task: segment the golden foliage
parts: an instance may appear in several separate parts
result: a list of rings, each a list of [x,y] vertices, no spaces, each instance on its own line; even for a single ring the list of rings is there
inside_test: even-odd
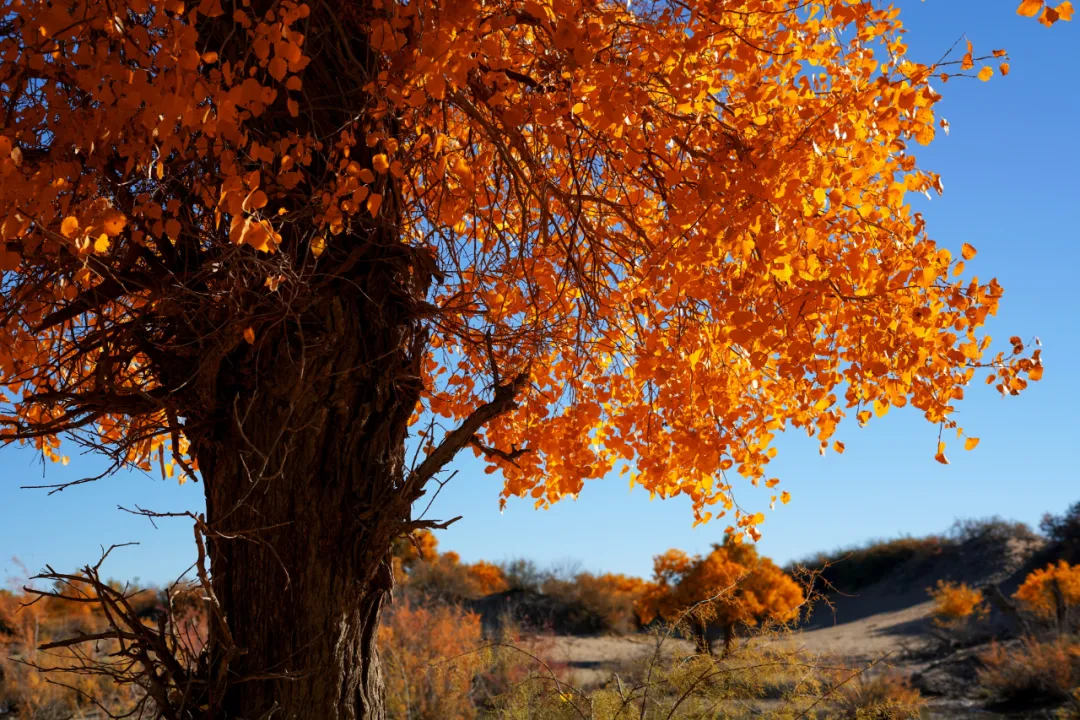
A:
[[[472,718],[476,716],[476,708],[470,695],[474,676],[485,666],[485,656],[479,651],[483,643],[479,618],[476,614],[462,611],[448,605],[421,605],[405,599],[389,610],[379,630],[379,639],[387,697],[387,712],[390,717],[423,720],[441,720],[445,718]]]
[[[1017,646],[1010,648],[994,642],[988,651],[979,656],[983,666],[979,673],[979,683],[999,699],[1019,703],[1044,703],[1048,700],[1067,701],[1080,685],[1080,642],[1075,638],[1062,637],[1044,641],[1028,636]]]
[[[918,691],[912,687],[908,678],[898,672],[886,670],[882,672],[869,671],[860,674],[839,686],[834,694],[836,709],[830,716],[852,720],[908,720],[919,716],[919,711],[927,704]]]
[[[985,616],[988,610],[982,590],[972,588],[965,583],[957,583],[950,581],[939,580],[936,586],[928,591],[934,602],[934,608],[935,620],[940,623],[946,623],[976,617]]]
[[[478,595],[487,595],[502,592],[509,588],[502,568],[495,564],[482,560],[467,566],[467,571],[471,578]]]
[[[21,718],[77,717],[96,712],[100,706],[120,715],[132,709],[142,695],[135,688],[117,686],[109,676],[86,671],[96,662],[108,660],[109,654],[120,650],[115,640],[105,639],[85,648],[61,647],[46,650],[40,647],[78,635],[106,631],[108,624],[97,606],[87,602],[79,603],[0,590],[0,705]],[[147,623],[159,600],[153,590],[131,595],[131,606],[147,613]]]
[[[492,563],[482,560],[472,564],[462,564],[457,553],[452,551],[439,553],[437,537],[429,530],[422,530],[398,539],[393,546],[393,555],[395,576],[398,583],[407,587],[411,586],[423,593],[430,594],[445,600],[475,598],[506,590],[508,586],[502,568]]]
[[[678,550],[670,550],[654,559],[654,583],[648,588],[639,604],[639,611],[643,622],[647,623],[658,616],[670,621],[675,621],[692,609],[708,606],[707,620],[725,629],[729,636],[735,625],[754,625],[764,620],[784,623],[795,618],[805,598],[802,587],[767,558],[759,557],[754,546],[729,540],[722,545],[716,545],[708,555],[691,557]]]
[[[0,43],[0,104],[9,109],[0,138],[0,262],[5,275],[0,343],[0,383],[11,391],[0,413],[0,439],[28,441],[55,460],[66,430],[116,450],[118,463],[197,471],[181,427],[214,388],[191,384],[280,341],[296,308],[323,291],[375,229],[395,235],[418,281],[408,304],[433,335],[418,361],[424,392],[417,413],[460,421],[488,399],[491,383],[518,376],[522,398],[480,432],[473,448],[506,479],[502,494],[549,504],[620,468],[652,495],[687,495],[699,521],[733,512],[738,533],[757,534],[764,515],[735,508],[725,470],[763,481],[779,430],[794,428],[841,452],[836,433],[850,414],[862,424],[904,405],[964,437],[953,413],[978,370],[1004,395],[1015,395],[1043,374],[1039,352],[1024,357],[1022,342],[996,352],[982,329],[1003,295],[997,280],[965,279],[962,256],[933,242],[908,196],[942,191],[940,176],[918,164],[913,148],[934,140],[940,95],[930,82],[949,69],[986,78],[996,54],[922,64],[910,58],[899,14],[892,7],[832,0],[806,5],[779,0],[601,3],[590,0],[460,0],[311,6],[291,0],[235,7],[223,45],[221,3],[166,0],[76,0],[63,4],[5,0]],[[329,36],[368,37],[376,67],[366,67],[305,41],[308,24]],[[189,340],[212,333],[212,354]],[[1070,5],[1043,12],[1067,20]],[[421,277],[440,280],[430,294]]]
[[[1044,619],[1054,618],[1059,611],[1058,596],[1063,605],[1060,609],[1065,611],[1080,605],[1080,565],[1072,565],[1062,560],[1031,572],[1025,579],[1014,595],[1027,610]]]

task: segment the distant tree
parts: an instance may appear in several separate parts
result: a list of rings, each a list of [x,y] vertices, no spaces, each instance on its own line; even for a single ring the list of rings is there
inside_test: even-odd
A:
[[[485,561],[469,564],[462,563],[458,554],[452,551],[439,553],[437,538],[428,530],[421,530],[396,541],[393,548],[394,573],[400,583],[430,599],[455,602],[465,599],[471,599],[505,590],[509,587],[501,566]]]
[[[1024,608],[1041,619],[1054,621],[1056,625],[1064,633],[1071,632],[1074,621],[1079,619],[1072,617],[1080,605],[1080,565],[1071,565],[1063,560],[1031,572],[1025,579],[1014,595]]]
[[[500,564],[503,574],[509,589],[531,592],[540,592],[549,575],[541,570],[534,561],[526,558],[517,558]]]
[[[647,589],[639,605],[642,622],[647,623],[658,616],[670,621],[686,620],[702,651],[712,653],[711,628],[716,627],[723,633],[725,655],[729,652],[738,626],[752,626],[766,620],[785,622],[795,618],[804,599],[802,588],[768,558],[760,557],[752,545],[728,538],[723,545],[715,545],[708,555],[691,557],[679,550],[670,550],[654,560],[654,584]]]
[[[482,596],[505,591],[510,587],[500,565],[481,560],[466,567],[475,585],[478,594]]]
[[[1080,502],[1075,502],[1062,515],[1045,514],[1040,523],[1040,529],[1047,536],[1051,543],[1049,550],[1068,562],[1080,564]]]
[[[345,0],[306,4],[293,0],[0,0],[0,433],[0,442],[28,444],[50,459],[64,460],[65,443],[105,454],[112,470],[136,467],[203,483],[207,516],[197,519],[214,622],[202,663],[184,668],[150,647],[137,656],[164,716],[264,717],[381,718],[385,713],[376,645],[380,612],[393,584],[391,546],[403,534],[443,526],[415,506],[459,452],[469,448],[503,476],[503,494],[549,505],[620,468],[632,468],[632,482],[661,497],[687,495],[698,520],[731,513],[738,531],[756,536],[764,516],[736,508],[725,473],[765,482],[777,430],[794,427],[841,452],[836,429],[849,414],[863,425],[893,407],[912,406],[932,424],[961,433],[953,412],[980,368],[1001,394],[1016,395],[1043,373],[1038,351],[1025,356],[1020,337],[997,353],[981,330],[1003,296],[1001,285],[963,277],[974,246],[952,252],[933,243],[907,194],[941,192],[941,178],[918,164],[912,149],[935,138],[941,74],[989,77],[1007,71],[1003,52],[914,63],[897,13],[869,2],[599,0]],[[1019,9],[1050,24],[1070,11],[1026,0]],[[406,450],[410,432],[421,440],[415,464]]]

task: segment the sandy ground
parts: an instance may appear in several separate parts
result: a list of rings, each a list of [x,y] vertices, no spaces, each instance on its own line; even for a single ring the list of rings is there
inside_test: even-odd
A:
[[[798,631],[792,636],[794,641],[811,653],[865,660],[875,660],[887,655],[896,655],[919,646],[930,626],[933,603],[929,601],[898,610],[888,611],[845,622],[830,622],[825,610],[821,611],[815,628]]]
[[[921,637],[929,625],[931,602],[924,602],[903,609],[883,612],[845,622],[834,621],[828,611],[822,609],[813,628],[797,631],[783,641],[813,655],[835,657],[857,662],[867,662],[900,655],[906,650],[916,647],[922,642]],[[612,636],[587,637],[557,636],[539,639],[537,649],[559,670],[566,670],[574,684],[585,685],[606,681],[613,673],[639,662],[645,662],[658,651],[656,637],[646,634],[620,637]],[[692,650],[692,645],[684,640],[666,639],[660,652],[683,654]]]

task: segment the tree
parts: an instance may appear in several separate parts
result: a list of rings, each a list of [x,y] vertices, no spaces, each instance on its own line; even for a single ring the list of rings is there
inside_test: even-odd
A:
[[[1044,567],[1034,570],[1027,575],[1013,597],[1021,602],[1023,607],[1040,619],[1053,621],[1060,632],[1067,635],[1072,629],[1071,610],[1080,605],[1080,565],[1071,565],[1063,559]]]
[[[801,587],[768,558],[759,557],[754,545],[738,542],[730,535],[723,544],[714,545],[709,555],[691,557],[679,550],[671,550],[655,558],[653,584],[645,593],[638,608],[643,623],[647,623],[658,616],[670,621],[687,623],[702,652],[712,653],[712,628],[718,628],[723,634],[725,655],[730,651],[738,625],[753,626],[763,621],[786,622],[795,618],[805,598]]]
[[[992,352],[981,328],[1000,303],[999,283],[961,279],[970,244],[957,257],[931,240],[905,194],[942,191],[938,175],[919,167],[910,149],[935,137],[936,74],[991,76],[1001,53],[922,65],[907,58],[897,13],[865,3],[744,0],[721,8],[695,0],[607,3],[585,0],[300,3],[295,0],[4,0],[0,20],[0,225],[3,314],[0,318],[0,442],[30,444],[51,460],[64,460],[62,441],[106,454],[113,470],[137,467],[204,483],[207,511],[196,523],[214,621],[204,662],[196,668],[163,667],[143,652],[165,718],[186,716],[201,706],[216,717],[378,718],[384,715],[376,640],[381,607],[393,583],[391,546],[402,534],[441,526],[416,506],[458,452],[469,447],[505,479],[502,494],[545,506],[618,469],[654,495],[690,497],[698,520],[731,514],[735,531],[756,535],[765,516],[734,507],[728,469],[756,483],[765,478],[775,432],[792,427],[818,438],[823,453],[847,414],[863,424],[892,407],[912,405],[931,422],[962,434],[951,413],[980,368],[1003,395],[1016,394],[1043,372],[1038,352]],[[410,431],[420,444],[417,463],[405,453]]]

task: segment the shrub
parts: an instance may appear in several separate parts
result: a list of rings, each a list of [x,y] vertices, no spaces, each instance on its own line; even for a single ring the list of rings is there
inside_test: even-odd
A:
[[[484,561],[479,561],[466,567],[466,571],[470,576],[477,593],[482,596],[506,591],[509,586],[502,570],[498,565]]]
[[[961,544],[987,540],[999,542],[1003,542],[1012,539],[1019,539],[1039,542],[1039,537],[1026,523],[1008,520],[997,515],[983,518],[956,520],[948,532],[948,538],[956,543]]]
[[[109,660],[109,654],[120,650],[115,640],[104,640],[78,648],[58,648],[42,651],[39,646],[79,634],[99,632],[108,627],[96,605],[86,602],[72,602],[50,597],[45,598],[2,591],[0,595],[0,710],[22,720],[60,720],[73,717],[87,717],[94,709],[94,702],[120,716],[134,707],[138,701],[131,688],[117,686],[108,677],[83,671],[90,663]],[[153,590],[130,595],[132,605],[154,607],[158,601]],[[55,672],[45,673],[39,668],[47,668]]]
[[[934,609],[935,621],[940,625],[944,625],[973,618],[979,618],[985,616],[988,610],[982,591],[971,587],[964,583],[956,583],[949,581],[939,580],[936,587],[928,590],[935,604]]]
[[[1045,642],[1029,636],[1011,650],[995,642],[980,658],[983,665],[978,674],[979,683],[995,700],[1021,707],[1069,701],[1080,682],[1080,643],[1074,638],[1061,637]]]
[[[506,578],[501,567],[485,561],[469,564],[461,563],[458,554],[454,552],[439,553],[437,539],[430,531],[424,530],[396,540],[393,549],[394,572],[399,586],[414,595],[433,600],[454,603],[508,590]]]
[[[1044,515],[1040,523],[1040,528],[1052,543],[1076,548],[1080,548],[1080,501],[1072,505],[1060,516],[1049,514]]]
[[[379,632],[388,715],[394,717],[433,720],[445,718],[472,718],[476,716],[476,708],[471,696],[473,678],[483,669],[485,658],[481,648],[483,642],[479,616],[445,604],[419,604],[406,598],[387,613]]]
[[[638,629],[637,606],[650,585],[644,579],[618,574],[595,575],[583,571],[569,580],[551,578],[544,582],[542,591],[563,603],[576,606],[594,619],[598,630],[603,632],[624,633]]]
[[[1062,560],[1031,572],[1025,579],[1014,595],[1024,609],[1030,612],[1040,619],[1055,621],[1059,630],[1067,632],[1072,629],[1074,609],[1080,604],[1080,565],[1071,565]]]
[[[518,558],[502,564],[501,567],[509,590],[533,592],[540,592],[545,582],[548,578],[532,560],[522,558]]]
[[[647,623],[657,616],[672,622],[686,616],[691,630],[703,650],[711,651],[711,629],[720,629],[723,633],[726,652],[730,651],[736,627],[740,625],[753,626],[763,621],[785,622],[794,618],[805,598],[802,590],[796,582],[768,559],[759,557],[754,546],[728,538],[723,545],[715,545],[709,555],[691,557],[675,549],[654,558],[654,582],[646,591],[639,604],[642,622]]]
[[[925,703],[918,690],[914,689],[906,677],[896,672],[864,672],[838,686],[832,696],[836,712],[830,716],[862,720],[904,720],[917,716]]]

